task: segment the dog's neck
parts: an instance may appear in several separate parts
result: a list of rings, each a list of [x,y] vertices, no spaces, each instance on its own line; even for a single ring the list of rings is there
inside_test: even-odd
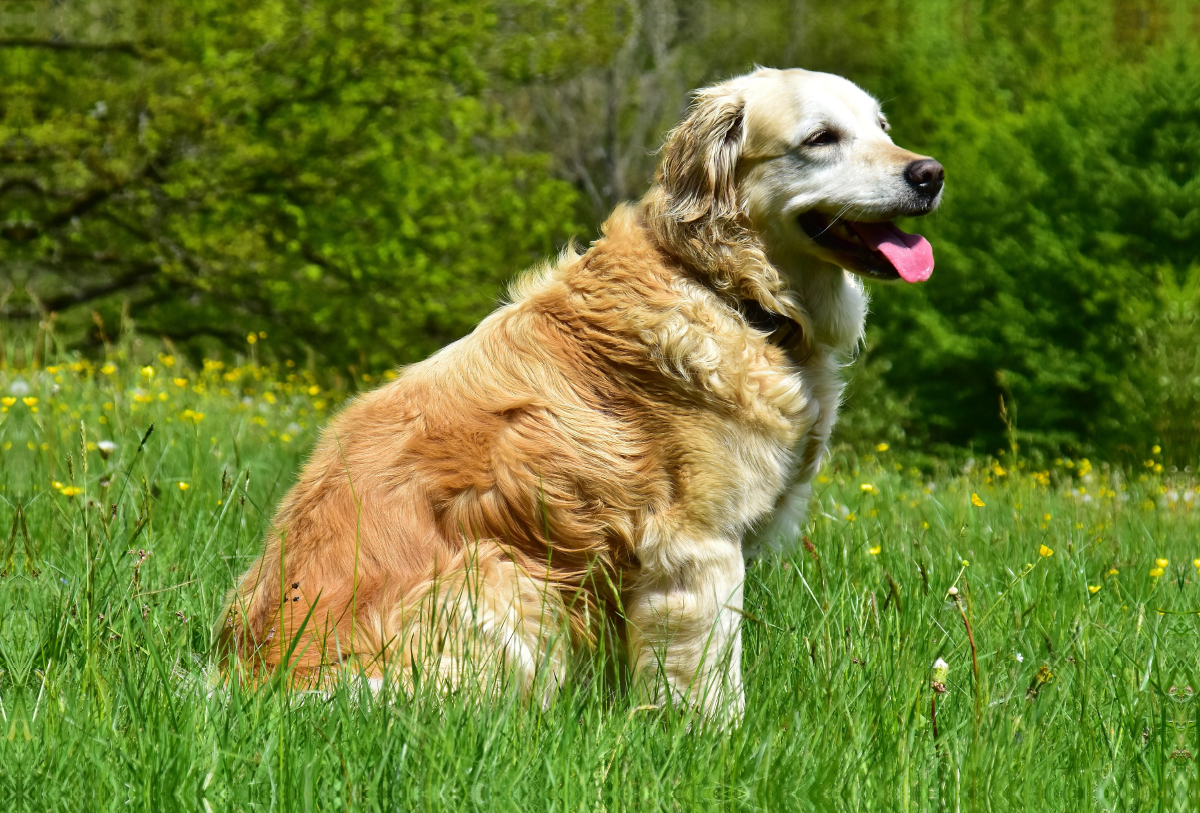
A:
[[[772,335],[776,344],[786,340],[807,357],[815,345],[825,349],[824,355],[850,352],[861,339],[867,306],[867,297],[860,280],[836,266],[797,249],[770,251],[742,218],[715,218],[685,223],[672,215],[669,197],[660,185],[653,186],[637,207],[639,221],[650,230],[664,250],[695,271],[700,279],[726,301],[735,296],[734,305],[750,320],[762,319],[755,327]]]
[[[852,351],[862,338],[868,306],[868,296],[859,278],[837,266],[806,253],[795,252],[771,257],[773,263],[787,280],[791,296],[807,315],[811,330],[813,343],[835,353],[846,353]]]
[[[868,296],[859,278],[837,266],[806,254],[802,254],[788,262],[775,265],[788,282],[788,295],[807,318],[803,325],[790,317],[774,312],[752,297],[740,297],[735,305],[751,327],[768,335],[770,341],[786,350],[799,360],[809,355],[814,348],[835,354],[849,354],[862,339],[868,305]],[[805,332],[809,333],[809,348],[801,349],[799,341]]]

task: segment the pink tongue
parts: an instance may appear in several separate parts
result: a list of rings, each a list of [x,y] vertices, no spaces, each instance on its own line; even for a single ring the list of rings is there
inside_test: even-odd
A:
[[[850,222],[848,223],[871,249],[881,252],[890,262],[905,281],[911,283],[923,282],[929,278],[934,266],[933,252],[930,244],[923,236],[904,232],[889,222],[878,223]]]

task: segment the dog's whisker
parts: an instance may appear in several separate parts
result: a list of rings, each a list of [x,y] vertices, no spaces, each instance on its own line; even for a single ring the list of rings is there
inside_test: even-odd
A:
[[[845,204],[837,214],[832,217],[826,227],[819,232],[818,232],[817,236],[822,235],[836,224],[839,219],[854,205],[852,204]]]

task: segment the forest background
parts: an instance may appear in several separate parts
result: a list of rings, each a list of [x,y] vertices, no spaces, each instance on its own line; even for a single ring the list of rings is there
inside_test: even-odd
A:
[[[906,226],[928,235],[938,267],[925,286],[875,286],[868,338],[858,360],[840,439],[934,453],[967,447],[991,453],[1016,441],[1033,454],[1080,450],[1134,463],[1159,443],[1168,464],[1194,465],[1200,452],[1200,4],[1191,0],[898,0],[819,3],[808,0],[185,0],[2,0],[0,9],[0,365],[23,367],[64,352],[97,355],[122,335],[164,342],[191,359],[241,354],[339,372],[352,382],[424,356],[465,333],[500,301],[507,281],[575,238],[586,243],[615,203],[640,196],[652,178],[656,146],[686,106],[690,89],[760,66],[803,67],[846,75],[884,101],[898,144],[937,157],[948,169],[946,200],[936,216]]]

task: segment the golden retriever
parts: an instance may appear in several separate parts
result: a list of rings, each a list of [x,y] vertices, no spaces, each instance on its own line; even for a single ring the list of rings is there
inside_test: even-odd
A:
[[[379,681],[389,675],[408,685],[423,674],[450,688],[500,681],[546,703],[570,673],[571,654],[610,632],[623,644],[639,688],[654,702],[686,704],[719,721],[738,720],[743,705],[739,631],[745,556],[758,550],[791,546],[799,536],[810,486],[836,418],[843,386],[838,369],[861,337],[868,302],[860,277],[923,281],[934,267],[930,244],[891,225],[892,218],[930,213],[940,201],[944,172],[937,162],[893,145],[879,103],[845,78],[800,70],[762,70],[698,91],[686,116],[667,137],[655,183],[639,204],[618,206],[586,253],[570,251],[515,283],[511,299],[468,335],[347,406],[329,427],[277,513],[262,556],[238,579],[218,627],[223,669],[260,681],[286,663],[291,680],[314,685],[347,671]]]

